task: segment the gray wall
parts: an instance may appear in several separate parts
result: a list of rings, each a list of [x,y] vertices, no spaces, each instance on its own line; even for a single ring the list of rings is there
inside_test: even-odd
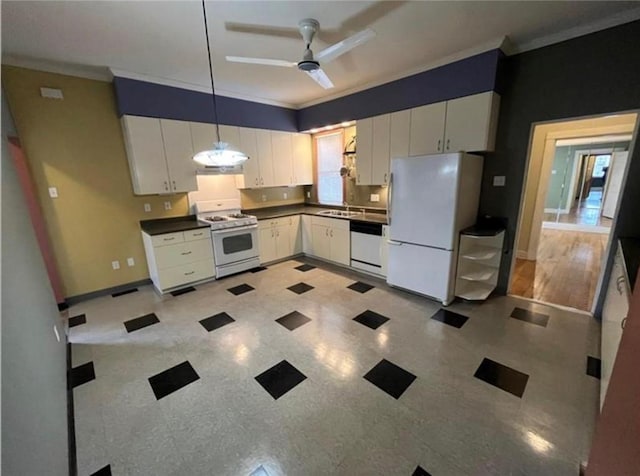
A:
[[[627,24],[504,59],[502,66],[504,90],[502,96],[498,132],[495,152],[486,155],[480,204],[480,213],[506,217],[508,221],[507,251],[503,258],[497,291],[506,292],[508,285],[508,275],[511,262],[532,123],[616,112],[640,108],[640,63],[637,50],[640,39],[640,20]],[[618,223],[615,233],[621,236],[640,236],[640,221],[637,217],[637,205],[640,201],[640,187],[633,185],[640,182],[640,147],[631,152],[627,186],[623,193]],[[506,187],[493,187],[491,182],[494,175],[506,175]]]
[[[60,323],[58,310],[37,243],[13,163],[8,151],[7,135],[16,135],[3,93],[2,102],[2,245],[2,427],[2,474],[9,475],[68,475],[66,364],[66,352],[63,329]],[[58,326],[62,342],[58,342],[53,331],[54,325]]]

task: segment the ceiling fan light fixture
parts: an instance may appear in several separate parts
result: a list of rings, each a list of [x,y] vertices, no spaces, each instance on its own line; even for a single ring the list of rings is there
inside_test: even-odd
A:
[[[319,62],[312,60],[302,60],[304,61],[300,61],[297,65],[298,69],[302,71],[315,71],[321,68]]]
[[[227,143],[218,141],[214,143],[212,149],[199,152],[193,156],[193,160],[206,167],[235,167],[240,165],[245,162],[249,157],[245,154],[235,150]]]

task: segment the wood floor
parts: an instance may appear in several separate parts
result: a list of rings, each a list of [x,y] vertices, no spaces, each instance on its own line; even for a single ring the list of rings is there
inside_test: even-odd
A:
[[[543,221],[548,222],[606,227],[611,227],[612,219],[601,216],[602,198],[602,190],[592,190],[587,198],[578,203],[576,202],[572,207],[569,213],[564,214],[554,213],[544,213],[543,217]]]
[[[512,279],[511,294],[583,310],[590,311],[600,271],[602,258],[608,239],[608,234],[587,233],[572,231],[547,229],[543,228],[540,236],[537,261],[517,259]]]

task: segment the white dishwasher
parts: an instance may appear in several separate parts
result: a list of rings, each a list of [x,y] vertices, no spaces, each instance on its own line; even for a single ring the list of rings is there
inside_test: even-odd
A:
[[[379,275],[383,274],[381,254],[382,234],[383,224],[377,223],[350,221],[351,247],[351,267]]]

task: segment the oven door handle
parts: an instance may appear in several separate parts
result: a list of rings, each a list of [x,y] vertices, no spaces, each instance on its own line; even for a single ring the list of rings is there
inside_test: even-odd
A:
[[[252,225],[239,227],[235,227],[227,229],[212,230],[212,234],[225,234],[233,232],[237,232],[242,231],[255,229],[259,228],[258,227],[257,223],[256,225]]]

